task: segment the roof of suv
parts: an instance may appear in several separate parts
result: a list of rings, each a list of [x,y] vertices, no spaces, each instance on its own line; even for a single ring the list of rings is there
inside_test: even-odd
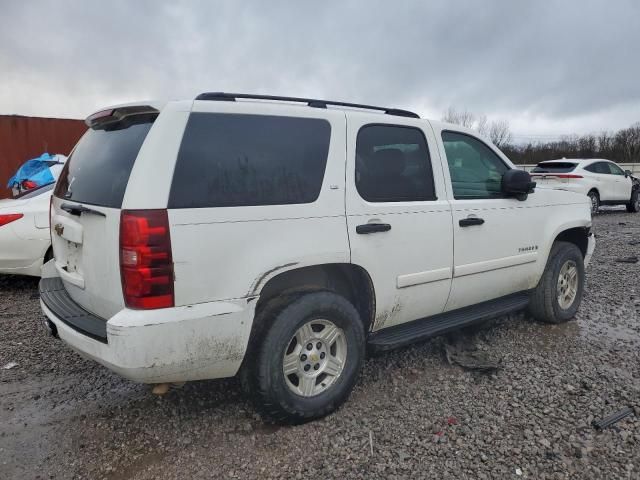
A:
[[[391,115],[415,118],[420,118],[418,114],[410,111],[401,109],[360,104],[350,103],[338,101],[293,97],[265,95],[238,93],[214,92],[206,92],[197,96],[195,100],[216,101],[236,101],[239,99],[295,103],[302,103],[313,108],[321,108],[325,109],[329,106],[333,106],[359,109],[380,111],[386,114]]]

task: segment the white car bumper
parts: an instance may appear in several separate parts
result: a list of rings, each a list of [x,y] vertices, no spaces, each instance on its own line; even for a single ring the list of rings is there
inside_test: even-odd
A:
[[[256,301],[241,299],[154,310],[136,310],[124,309],[106,321],[106,339],[93,338],[72,324],[73,320],[53,311],[64,311],[43,294],[40,306],[51,324],[46,325],[61,339],[80,354],[96,361],[124,377],[143,383],[160,383],[228,377],[236,374],[243,360],[250,333]]]

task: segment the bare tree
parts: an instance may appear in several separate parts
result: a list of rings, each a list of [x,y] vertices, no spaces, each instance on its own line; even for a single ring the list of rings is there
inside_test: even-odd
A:
[[[476,121],[476,118],[474,114],[466,110],[462,111],[458,111],[453,107],[449,107],[442,117],[442,121],[459,125],[469,128],[473,128]]]
[[[488,121],[487,116],[483,114],[479,116],[477,120],[474,128],[483,136],[487,137],[490,133],[490,125]]]
[[[442,121],[460,125],[475,130],[481,135],[490,138],[493,143],[499,147],[510,142],[512,137],[509,126],[509,123],[505,120],[501,120],[489,121],[486,115],[477,115],[467,110],[458,111],[455,107],[449,107],[442,117]]]
[[[490,123],[488,133],[489,137],[494,144],[499,147],[510,142],[512,137],[508,121],[504,120],[497,120]]]

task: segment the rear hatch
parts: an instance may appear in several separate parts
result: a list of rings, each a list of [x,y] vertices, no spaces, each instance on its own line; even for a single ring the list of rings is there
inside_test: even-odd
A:
[[[108,319],[124,307],[120,270],[119,233],[121,208],[130,174],[142,145],[158,114],[158,110],[147,106],[128,106],[99,112],[87,119],[88,130],[76,146],[66,163],[55,188],[51,206],[51,232],[55,266],[67,291],[73,300],[86,310],[100,317]]]
[[[536,167],[532,170],[531,175],[538,184],[550,187],[559,187],[573,180],[583,178],[582,176],[574,173],[574,171],[578,164],[574,162],[568,162],[549,161],[538,163]]]

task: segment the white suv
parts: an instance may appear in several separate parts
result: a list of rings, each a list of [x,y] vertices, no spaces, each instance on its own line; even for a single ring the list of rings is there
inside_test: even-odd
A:
[[[625,205],[628,212],[640,212],[640,180],[632,176],[632,172],[623,170],[615,163],[609,160],[601,159],[562,159],[541,162],[533,169],[532,174],[539,186],[546,186],[581,193],[588,196],[591,202],[592,213],[596,213],[601,205]]]
[[[581,302],[585,269],[594,248],[589,204],[585,196],[552,189],[535,191],[528,173],[519,170],[495,147],[466,128],[429,121],[402,110],[306,99],[211,93],[190,101],[117,106],[88,117],[89,130],[74,149],[56,187],[50,211],[54,257],[42,270],[41,303],[49,330],[78,351],[130,379],[148,384],[239,376],[264,416],[271,421],[297,423],[328,414],[346,400],[356,380],[367,350],[379,351],[401,346],[528,306],[537,319],[558,323],[572,318]]]

